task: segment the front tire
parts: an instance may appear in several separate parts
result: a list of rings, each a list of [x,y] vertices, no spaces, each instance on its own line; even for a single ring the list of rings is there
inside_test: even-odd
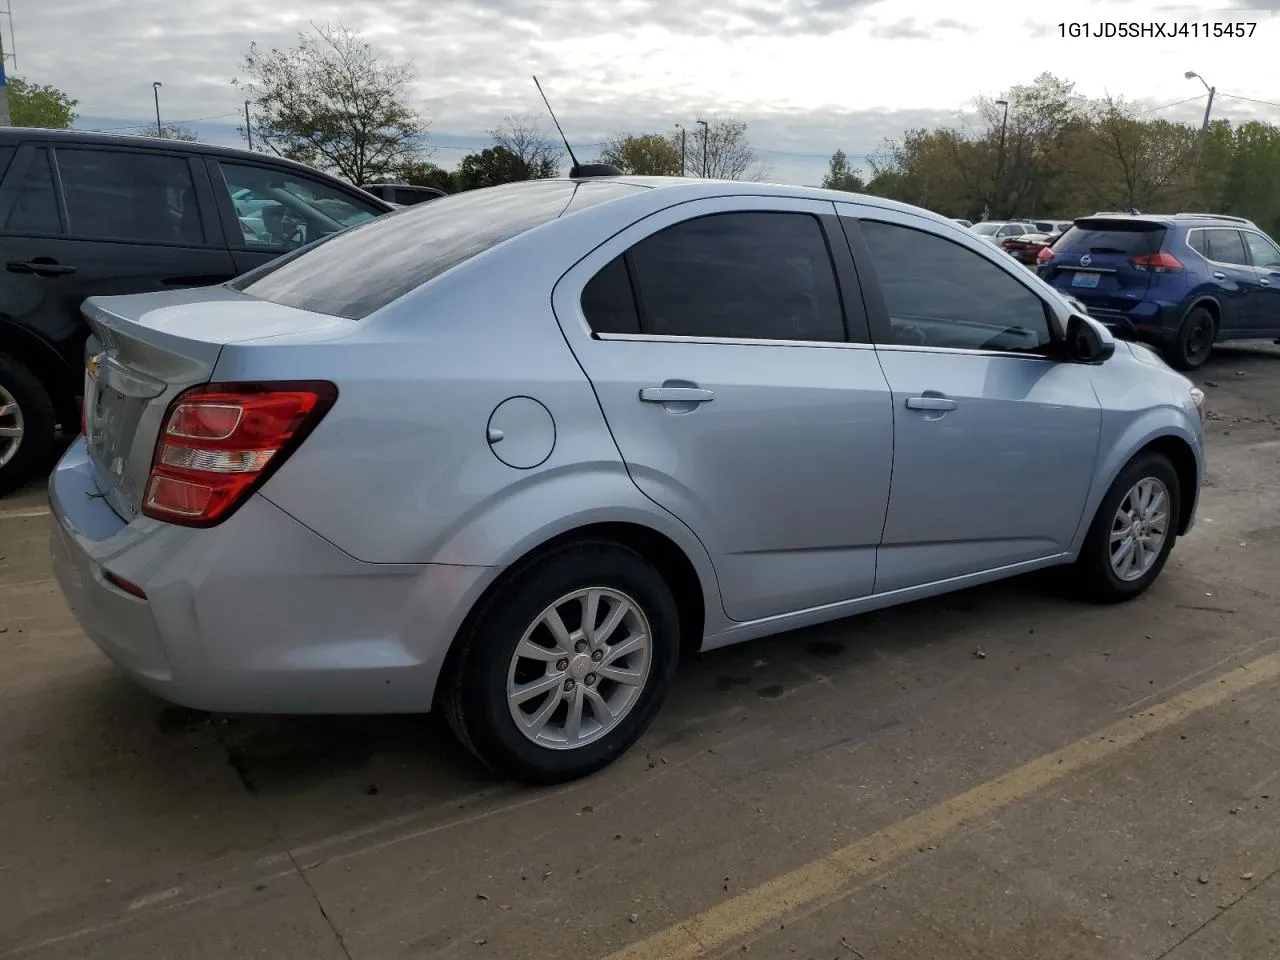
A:
[[[580,778],[605,767],[630,747],[649,726],[672,685],[680,647],[679,618],[673,593],[657,570],[634,550],[606,541],[579,541],[559,547],[516,570],[485,602],[464,632],[440,692],[445,715],[456,735],[482,762],[506,777],[528,783],[551,784]]]
[[[1173,341],[1166,350],[1166,358],[1176,370],[1191,371],[1199,368],[1207,361],[1211,353],[1216,333],[1216,324],[1211,313],[1205,307],[1196,307],[1188,312]]]
[[[0,354],[0,496],[16,489],[34,477],[51,454],[55,438],[56,418],[53,403],[39,379],[24,365],[11,356]]]
[[[1163,569],[1175,540],[1180,514],[1181,492],[1176,471],[1167,457],[1153,452],[1139,455],[1121,471],[1099,506],[1076,564],[1077,583],[1086,598],[1099,603],[1123,602],[1138,596],[1147,590]]]

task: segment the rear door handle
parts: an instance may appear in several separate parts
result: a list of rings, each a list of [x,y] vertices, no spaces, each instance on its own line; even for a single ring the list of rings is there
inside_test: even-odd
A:
[[[1268,278],[1262,277],[1264,278],[1259,278],[1259,283],[1264,286],[1269,286],[1271,282]]]
[[[650,387],[640,389],[639,397],[642,402],[659,403],[700,403],[714,400],[714,393],[707,389],[688,387]]]
[[[1225,274],[1219,271],[1215,271],[1212,275],[1213,278],[1220,281],[1223,281],[1227,279]]]
[[[949,398],[933,396],[924,396],[920,397],[910,397],[906,399],[907,409],[931,411],[950,411],[956,409],[958,405],[956,401]]]
[[[59,264],[55,262],[27,261],[15,261],[6,262],[6,269],[10,272],[20,274],[33,274],[39,276],[56,276],[73,274],[77,271],[74,266]]]

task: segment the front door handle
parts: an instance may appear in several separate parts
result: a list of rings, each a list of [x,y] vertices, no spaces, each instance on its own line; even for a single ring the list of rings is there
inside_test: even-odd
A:
[[[74,274],[77,269],[73,266],[60,264],[55,262],[37,259],[32,261],[7,261],[6,268],[9,272],[21,274],[33,274],[39,276],[56,276]]]
[[[1271,282],[1268,278],[1262,277],[1264,278],[1259,278],[1259,283],[1264,286],[1269,286]]]
[[[930,411],[950,411],[956,409],[958,405],[956,401],[949,398],[935,396],[908,397],[906,403],[907,409]]]
[[[714,400],[714,393],[706,389],[690,387],[650,387],[640,389],[639,397],[642,402],[659,403],[700,403]]]
[[[1220,271],[1215,271],[1212,275],[1213,278],[1220,281],[1223,281],[1227,279],[1225,274]]]

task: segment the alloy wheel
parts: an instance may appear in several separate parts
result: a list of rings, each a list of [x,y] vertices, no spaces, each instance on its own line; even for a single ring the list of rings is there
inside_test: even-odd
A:
[[[23,413],[15,397],[0,383],[0,469],[9,463],[16,455],[22,442],[25,430]]]
[[[525,631],[513,653],[507,676],[507,701],[511,717],[522,734],[539,746],[559,750],[574,749],[595,741],[612,731],[635,705],[649,676],[652,659],[651,625],[637,602],[619,590],[603,587],[590,587],[569,592],[546,607]]]
[[[1139,580],[1151,570],[1159,557],[1168,534],[1170,496],[1163,482],[1153,477],[1147,477],[1138,481],[1126,494],[1122,500],[1113,519],[1109,542],[1109,552],[1112,571],[1120,580],[1128,582]]]

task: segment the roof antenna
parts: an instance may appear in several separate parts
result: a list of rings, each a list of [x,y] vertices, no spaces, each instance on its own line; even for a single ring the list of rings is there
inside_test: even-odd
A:
[[[564,143],[572,163],[569,175],[570,179],[576,179],[592,177],[614,177],[623,175],[623,171],[615,166],[608,164],[579,164],[570,144],[561,127],[535,74],[533,80]]]

